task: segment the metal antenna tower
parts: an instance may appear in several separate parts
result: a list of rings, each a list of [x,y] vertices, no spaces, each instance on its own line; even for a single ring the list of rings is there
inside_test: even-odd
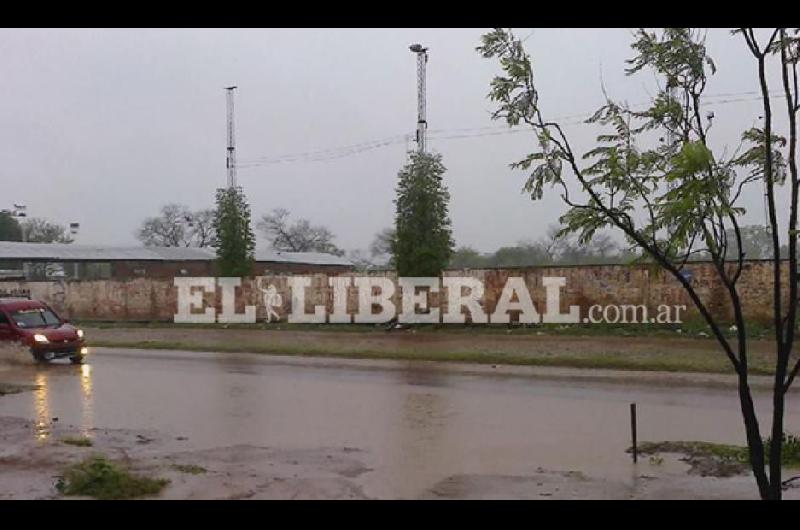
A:
[[[409,49],[417,55],[417,77],[418,99],[418,116],[416,137],[416,141],[418,145],[418,152],[425,153],[427,124],[426,117],[426,74],[427,52],[428,48],[424,48],[419,44],[412,44]]]
[[[235,86],[225,87],[227,100],[227,134],[228,138],[226,167],[227,169],[227,184],[229,188],[233,188],[237,186],[236,177],[235,133],[234,120],[234,103],[233,92],[237,87]]]

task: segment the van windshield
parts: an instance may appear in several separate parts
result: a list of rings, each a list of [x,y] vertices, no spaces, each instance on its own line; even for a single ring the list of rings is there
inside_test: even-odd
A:
[[[49,309],[43,308],[34,308],[15,311],[11,315],[17,326],[21,328],[37,328],[53,326],[57,326],[61,324],[60,319],[56,316],[54,312]]]

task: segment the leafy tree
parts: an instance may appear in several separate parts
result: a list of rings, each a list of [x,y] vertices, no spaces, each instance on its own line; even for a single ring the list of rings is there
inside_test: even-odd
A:
[[[701,32],[685,28],[668,28],[658,32],[639,30],[632,45],[635,55],[628,63],[627,75],[649,69],[662,82],[648,109],[637,111],[610,99],[586,122],[607,128],[607,132],[598,136],[596,146],[582,156],[574,152],[570,139],[557,121],[544,120],[531,61],[522,44],[509,30],[496,29],[484,35],[478,50],[485,58],[497,58],[504,73],[492,80],[489,97],[499,105],[493,116],[515,126],[523,124],[532,130],[539,149],[511,166],[531,172],[523,188],[535,200],[542,200],[546,189],[556,189],[569,210],[561,217],[562,233],[576,233],[579,243],[586,243],[599,229],[610,228],[621,232],[629,243],[679,281],[710,328],[735,371],[750,460],[761,498],[778,499],[782,497],[781,468],[782,443],[769,444],[769,473],[748,377],[747,328],[737,285],[745,258],[739,221],[745,210],[736,202],[749,184],[757,183],[766,187],[771,241],[776,356],[771,440],[782,440],[785,396],[800,367],[798,359],[789,365],[797,325],[798,287],[797,244],[798,178],[796,164],[796,121],[798,109],[797,70],[800,41],[783,28],[775,29],[765,46],[760,45],[752,28],[738,30],[756,61],[764,109],[763,129],[745,131],[742,141],[751,147],[747,158],[714,155],[708,143],[714,115],[704,112],[702,97],[709,77],[717,68],[707,53]],[[732,308],[736,326],[735,341],[723,334],[720,322],[681,271],[689,259],[699,254],[709,255]],[[776,57],[781,69],[785,110],[790,134],[786,156],[775,156],[783,147],[783,140],[775,137],[772,126],[772,104],[766,76],[766,60]],[[791,206],[788,227],[778,226],[774,191],[788,182]],[[788,301],[783,296],[780,255],[780,238],[789,241]],[[729,233],[737,242],[734,256]],[[567,185],[576,180],[580,193]]]
[[[399,276],[415,277],[438,276],[449,263],[454,244],[451,233],[451,224],[448,213],[449,193],[441,180],[445,170],[439,154],[419,153],[411,153],[411,160],[399,173],[396,200],[395,236],[392,246],[392,251]]]
[[[491,260],[491,265],[495,267],[514,267],[540,265],[550,264],[552,261],[547,249],[544,245],[534,242],[521,242],[514,246],[502,247],[496,251]]]
[[[549,238],[547,247],[553,264],[572,265],[618,263],[629,263],[640,258],[637,254],[621,247],[609,234],[596,232],[589,241],[583,242],[573,233],[563,233],[556,227],[556,233]]]
[[[747,226],[742,226],[740,230],[742,249],[747,259],[766,259],[771,258],[772,250],[772,239],[766,227],[762,225],[749,225]],[[738,246],[736,235],[733,230],[728,230],[727,237],[729,239],[731,247],[731,255],[736,256],[738,252]],[[781,246],[780,254],[782,258],[788,257],[788,246]]]
[[[482,254],[470,247],[460,247],[454,252],[449,267],[454,268],[521,267],[552,265],[564,265],[618,263],[626,263],[634,260],[635,254],[623,249],[607,233],[595,233],[588,243],[579,243],[573,233],[562,233],[558,226],[552,225],[548,227],[547,234],[536,241],[520,241],[516,245],[502,247],[493,253]]]
[[[487,256],[482,254],[473,248],[468,246],[461,246],[454,251],[450,259],[449,268],[461,269],[468,268],[484,268],[490,266],[490,260],[491,256]]]
[[[258,227],[270,242],[275,250],[287,252],[319,252],[332,254],[338,256],[343,256],[345,252],[332,242],[335,237],[331,231],[323,226],[312,226],[307,219],[300,219],[291,224],[289,220],[290,212],[282,208],[276,208],[272,213],[264,215],[259,223]]]
[[[241,188],[223,188],[217,190],[215,217],[213,227],[216,234],[215,244],[217,256],[217,266],[218,274],[229,277],[241,277],[250,275],[253,271],[254,259],[255,239],[251,226],[251,217],[249,205]]]
[[[209,209],[192,212],[185,206],[179,204],[171,203],[161,208],[160,216],[147,218],[137,232],[137,238],[146,246],[179,247],[208,247],[213,246],[215,238],[214,223],[215,212]]]
[[[22,231],[19,223],[16,218],[6,211],[0,211],[0,241],[22,241]]]

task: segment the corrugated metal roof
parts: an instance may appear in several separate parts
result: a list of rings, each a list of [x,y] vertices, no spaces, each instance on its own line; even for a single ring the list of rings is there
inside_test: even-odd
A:
[[[215,259],[215,251],[209,248],[183,247],[120,247],[49,243],[27,243],[0,241],[0,260],[63,261],[200,261]],[[348,259],[324,253],[288,253],[256,250],[256,261],[322,265],[353,265]]]
[[[121,260],[142,261],[189,260],[206,260],[214,257],[213,251],[197,248],[165,247],[125,247],[95,246],[53,243],[36,243],[0,242],[0,259],[71,261],[117,261]]]
[[[352,266],[353,264],[350,260],[330,254],[311,252],[278,252],[269,250],[265,251],[260,250],[256,250],[255,257],[257,262],[267,262],[290,263],[305,264],[328,265],[335,265]]]

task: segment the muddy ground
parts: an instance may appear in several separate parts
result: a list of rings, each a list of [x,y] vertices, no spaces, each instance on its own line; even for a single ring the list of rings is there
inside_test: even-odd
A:
[[[205,450],[181,450],[177,447],[183,439],[168,438],[161,432],[93,428],[88,431],[54,421],[42,426],[21,418],[0,417],[0,499],[64,499],[55,487],[64,469],[92,454],[103,454],[138,474],[171,480],[159,499],[321,499],[338,500],[380,498],[369,494],[363,476],[373,470],[367,465],[363,450],[349,447],[329,447],[313,449],[292,449],[243,445],[228,446]],[[579,471],[559,471],[540,468],[525,470],[516,475],[459,474],[446,477],[434,483],[414,498],[425,499],[699,499],[753,499],[752,479],[745,474],[731,478],[698,478],[682,471],[676,454],[669,465],[673,473],[642,473],[631,482],[590,477]],[[88,435],[93,441],[93,447],[76,447],[59,441],[70,436],[78,437]],[[45,431],[49,434],[47,440],[33,441]],[[800,497],[791,491],[786,495],[791,498]]]

